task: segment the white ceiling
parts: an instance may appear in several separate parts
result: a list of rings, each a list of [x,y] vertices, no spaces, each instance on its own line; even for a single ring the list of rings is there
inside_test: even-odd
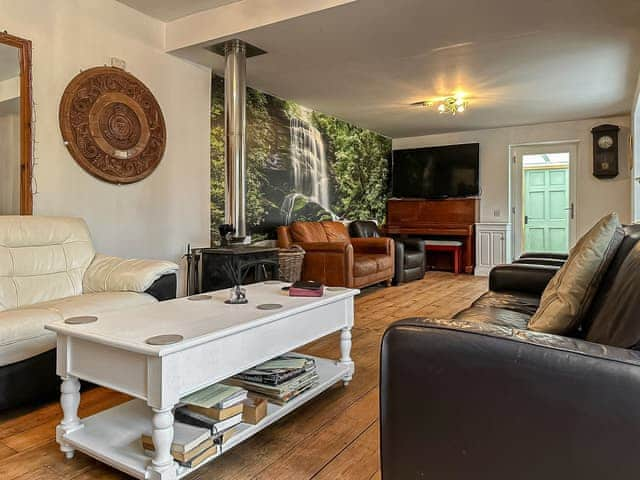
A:
[[[360,0],[353,3],[234,35],[266,50],[269,54],[248,60],[248,83],[252,86],[393,137],[578,119],[630,112],[640,69],[640,2],[636,0],[540,0],[536,2],[520,0],[453,0],[441,1],[409,0]],[[449,117],[409,104],[429,98],[450,94],[461,89],[470,95],[470,110],[461,116]],[[200,45],[183,50],[178,54],[212,66],[217,73],[223,73],[222,58],[206,51]]]
[[[202,11],[241,1],[242,0],[117,0],[123,3],[150,16],[166,22],[170,21]]]
[[[20,75],[19,55],[19,51],[16,47],[0,44],[0,81],[15,77]]]

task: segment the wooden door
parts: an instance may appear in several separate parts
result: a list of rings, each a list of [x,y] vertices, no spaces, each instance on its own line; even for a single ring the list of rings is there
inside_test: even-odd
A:
[[[534,252],[543,252],[566,253],[569,248],[569,221],[570,207],[569,184],[569,170],[567,166],[553,167],[524,169],[524,245],[525,251]]]

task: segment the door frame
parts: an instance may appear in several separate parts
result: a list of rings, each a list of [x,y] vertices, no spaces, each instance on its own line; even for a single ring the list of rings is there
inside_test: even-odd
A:
[[[576,233],[576,221],[579,211],[576,201],[576,175],[580,142],[576,140],[570,141],[509,145],[510,171],[510,208],[513,227],[512,232],[512,251],[515,259],[523,253],[523,239],[524,213],[522,208],[523,202],[523,182],[524,182],[522,157],[527,154],[556,153],[560,151],[568,151],[570,155],[569,166],[569,201],[573,208],[573,215],[569,217],[569,249],[574,245]]]

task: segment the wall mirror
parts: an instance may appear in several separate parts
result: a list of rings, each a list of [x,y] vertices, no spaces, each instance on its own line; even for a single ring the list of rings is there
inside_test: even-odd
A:
[[[0,215],[30,215],[32,211],[32,117],[31,65],[31,42],[0,31]]]

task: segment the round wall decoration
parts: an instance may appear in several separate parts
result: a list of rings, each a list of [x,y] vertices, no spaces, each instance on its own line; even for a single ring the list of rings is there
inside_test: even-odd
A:
[[[118,184],[137,182],[150,175],[160,162],[164,153],[166,140],[165,122],[159,105],[150,90],[134,76],[121,69],[113,67],[95,67],[82,72],[69,83],[62,97],[59,112],[60,127],[65,144],[76,162],[89,173],[105,181]]]

